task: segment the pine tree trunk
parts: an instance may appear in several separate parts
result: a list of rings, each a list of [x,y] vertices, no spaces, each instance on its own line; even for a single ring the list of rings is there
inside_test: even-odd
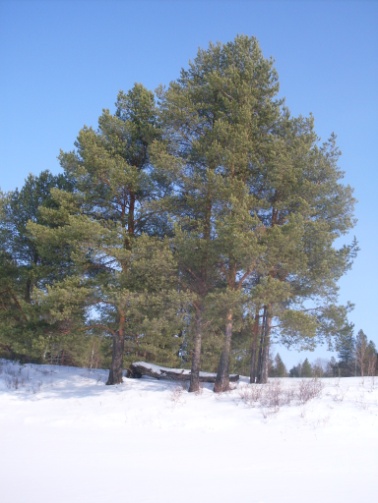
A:
[[[261,332],[261,336],[260,343],[258,364],[257,383],[265,384],[268,380],[268,371],[270,339],[271,319],[270,309],[268,305],[264,307],[263,322]]]
[[[262,381],[262,372],[264,356],[265,332],[265,307],[263,316],[261,329],[260,336],[258,352],[257,367],[257,373],[255,381],[257,383],[261,383]]]
[[[259,339],[260,321],[259,308],[256,308],[255,319],[252,331],[251,351],[250,356],[250,383],[254,383],[257,381],[258,369],[258,361]]]
[[[265,338],[264,350],[263,352],[262,371],[261,378],[260,382],[264,384],[268,382],[269,359],[269,351],[270,345],[269,334],[267,334]]]
[[[230,359],[231,345],[233,325],[233,314],[232,310],[228,310],[226,325],[225,340],[223,350],[221,354],[217,375],[214,387],[214,392],[223,392],[229,390],[229,363]]]
[[[202,337],[202,306],[197,307],[194,339],[194,344],[192,357],[191,372],[190,383],[188,392],[198,392],[200,389],[200,361],[201,357]]]
[[[111,366],[109,372],[108,380],[106,384],[111,385],[122,383],[123,365],[124,344],[124,340],[125,340],[123,331],[119,331],[113,335],[113,345]]]
[[[206,248],[203,260],[202,268],[200,276],[202,280],[200,283],[199,296],[199,301],[194,306],[196,310],[195,330],[193,352],[192,356],[191,375],[190,379],[189,392],[196,392],[200,390],[200,366],[202,345],[203,323],[203,300],[207,293],[208,265],[208,246],[211,239],[211,224],[212,202],[210,195],[207,192],[206,204],[206,208],[204,220],[204,239],[206,244]]]

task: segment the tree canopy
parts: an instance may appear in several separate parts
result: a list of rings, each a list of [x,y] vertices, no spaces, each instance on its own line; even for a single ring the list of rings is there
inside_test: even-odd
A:
[[[12,285],[11,293],[19,292],[23,271],[29,271],[23,285],[23,298],[33,312],[40,311],[39,319],[51,326],[64,326],[67,332],[113,341],[108,384],[121,383],[124,357],[150,359],[160,364],[176,363],[191,366],[190,392],[199,390],[199,370],[218,370],[214,391],[228,390],[230,371],[246,359],[251,382],[266,382],[268,375],[269,350],[272,338],[285,344],[309,347],[320,341],[342,340],[352,332],[346,316],[351,306],[337,304],[338,280],[350,268],[357,249],[356,240],[338,247],[338,238],[347,234],[354,225],[352,189],[343,183],[335,134],[322,143],[315,132],[313,117],[293,117],[278,93],[279,83],[273,60],[265,58],[255,37],[239,36],[233,41],[199,50],[195,58],[167,88],[160,88],[156,95],[137,83],[130,91],[118,93],[114,114],[104,109],[96,130],[86,126],[79,132],[73,152],[61,152],[60,159],[64,174],[55,179],[46,173],[38,179],[43,189],[25,184],[24,194],[2,194],[2,226],[1,275]],[[9,299],[1,305],[4,313],[18,312],[17,302]],[[20,323],[26,310],[20,309],[14,324]],[[14,236],[9,226],[19,229]]]

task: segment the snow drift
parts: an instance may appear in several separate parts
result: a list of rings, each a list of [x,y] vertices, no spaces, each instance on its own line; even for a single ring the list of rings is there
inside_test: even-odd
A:
[[[0,360],[1,498],[2,503],[106,503],[113,500],[137,503],[239,503],[352,502],[373,501],[376,493],[376,476],[378,464],[378,382],[373,378],[324,379],[320,380],[272,379],[266,386],[248,385],[242,377],[232,391],[218,395],[211,392],[211,385],[204,385],[200,394],[188,394],[178,382],[154,380],[150,378],[128,379],[119,386],[105,386],[107,371],[48,366],[19,365]]]

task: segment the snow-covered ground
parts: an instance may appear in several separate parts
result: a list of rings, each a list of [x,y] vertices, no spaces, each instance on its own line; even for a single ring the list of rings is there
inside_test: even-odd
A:
[[[275,379],[263,388],[249,385],[243,379],[232,392],[216,395],[206,385],[200,394],[189,394],[174,382],[149,379],[127,380],[120,386],[105,386],[107,371],[49,366],[20,366],[0,360],[0,501],[4,503],[106,503],[114,501],[132,503],[321,503],[374,502],[378,493],[378,377],[313,380]]]

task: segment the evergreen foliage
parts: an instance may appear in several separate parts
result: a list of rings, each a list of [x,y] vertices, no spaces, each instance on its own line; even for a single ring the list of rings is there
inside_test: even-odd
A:
[[[349,268],[358,249],[355,241],[337,248],[336,241],[354,226],[352,188],[343,185],[335,136],[322,144],[315,133],[313,117],[293,117],[278,97],[279,83],[272,59],[265,59],[255,37],[239,36],[233,41],[199,50],[196,57],[166,89],[160,88],[157,98],[138,83],[127,93],[119,92],[113,113],[105,109],[98,121],[98,130],[82,127],[72,152],[60,152],[60,162],[65,174],[54,178],[48,172],[28,179],[22,191],[1,195],[1,227],[0,271],[2,282],[0,313],[3,325],[0,341],[4,350],[31,355],[37,340],[49,340],[49,349],[42,343],[44,357],[79,364],[111,360],[108,385],[122,382],[123,359],[143,358],[160,364],[191,365],[190,391],[199,391],[199,369],[218,370],[214,391],[228,390],[230,368],[248,368],[251,382],[267,382],[271,339],[302,348],[313,348],[317,342],[338,343],[338,351],[346,351],[353,330],[346,317],[352,306],[337,304],[337,282]],[[372,364],[374,349],[361,339],[359,348],[361,373]],[[286,375],[285,367],[278,354],[270,371],[277,376]],[[307,359],[296,372],[301,375],[311,372]],[[350,356],[343,355],[340,364],[349,373]],[[37,335],[26,337],[28,323]]]
[[[171,176],[177,190],[174,211],[180,232],[185,224],[187,234],[193,231],[193,222],[202,221],[202,238],[207,242],[206,259],[217,265],[224,295],[219,298],[224,301],[224,339],[215,391],[227,390],[231,343],[234,332],[240,329],[234,322],[240,314],[247,320],[246,311],[253,320],[251,334],[251,382],[265,382],[267,378],[269,346],[274,323],[274,334],[288,345],[312,346],[317,338],[330,340],[333,335],[350,330],[346,317],[349,306],[336,306],[337,280],[349,268],[356,249],[356,243],[336,249],[333,242],[353,226],[353,200],[351,188],[341,185],[342,172],[337,167],[339,153],[333,136],[324,145],[319,145],[312,118],[293,118],[277,97],[278,80],[272,61],[264,58],[255,38],[237,37],[233,42],[208,46],[208,50],[200,50],[195,59],[161,97],[162,121],[165,132],[163,145],[155,146],[155,162]],[[188,203],[198,211],[196,215],[188,209]],[[199,265],[203,255],[195,254]],[[314,307],[304,309],[307,301]],[[210,272],[211,266],[202,266]]]
[[[301,377],[311,377],[313,376],[313,372],[312,367],[308,359],[306,358],[303,363],[301,367]]]
[[[373,341],[369,341],[366,335],[363,330],[359,330],[356,337],[355,350],[356,368],[360,376],[371,375],[375,375],[377,368],[377,351],[375,345]]]
[[[163,363],[167,361],[167,349],[171,362],[174,358],[176,339],[172,336],[176,333],[178,321],[174,320],[170,301],[177,297],[175,264],[169,244],[163,236],[165,222],[153,205],[163,187],[149,162],[148,145],[159,136],[153,95],[138,84],[126,94],[119,92],[114,116],[106,109],[100,118],[98,131],[85,127],[79,132],[75,152],[61,153],[60,158],[64,171],[74,182],[74,193],[54,192],[54,197],[59,209],[44,214],[47,220],[60,220],[60,227],[52,228],[30,223],[29,227],[42,251],[55,243],[62,243],[70,249],[75,273],[50,287],[41,301],[48,306],[55,319],[63,321],[86,318],[82,329],[89,333],[102,333],[113,338],[112,360],[108,384],[116,384],[122,381],[123,353],[134,358],[140,356]],[[162,345],[150,340],[152,336],[161,337]],[[163,337],[168,331],[169,337]]]
[[[303,362],[291,368],[289,372],[289,376],[297,378],[301,377],[305,378],[314,376],[313,375],[313,370],[311,365],[308,359],[306,358]]]
[[[345,336],[338,338],[338,360],[333,357],[327,362],[319,359],[312,365],[306,360],[290,369],[290,377],[309,377],[311,373],[317,377],[337,377],[372,376],[378,375],[378,356],[376,347],[373,341],[369,341],[363,330],[359,330],[356,337],[350,332]],[[310,367],[312,369],[310,374]]]
[[[68,256],[63,250],[60,254],[53,250],[46,256],[41,255],[28,229],[28,222],[43,223],[43,209],[54,208],[54,202],[49,192],[54,188],[71,190],[71,182],[63,175],[54,176],[46,170],[37,177],[29,174],[22,189],[2,194],[0,200],[0,275],[1,279],[0,298],[0,342],[1,354],[25,361],[45,361],[45,355],[51,352],[50,343],[51,331],[61,332],[59,325],[52,326],[49,322],[47,313],[43,312],[35,301],[35,291],[44,289],[69,273],[70,261]]]
[[[352,332],[347,336],[339,339],[337,349],[338,347],[338,355],[339,359],[337,364],[338,368],[338,373],[341,377],[345,377],[352,376],[356,375],[356,363],[355,344],[355,340]]]
[[[288,373],[285,365],[279,353],[277,353],[269,368],[269,377],[287,377]]]

